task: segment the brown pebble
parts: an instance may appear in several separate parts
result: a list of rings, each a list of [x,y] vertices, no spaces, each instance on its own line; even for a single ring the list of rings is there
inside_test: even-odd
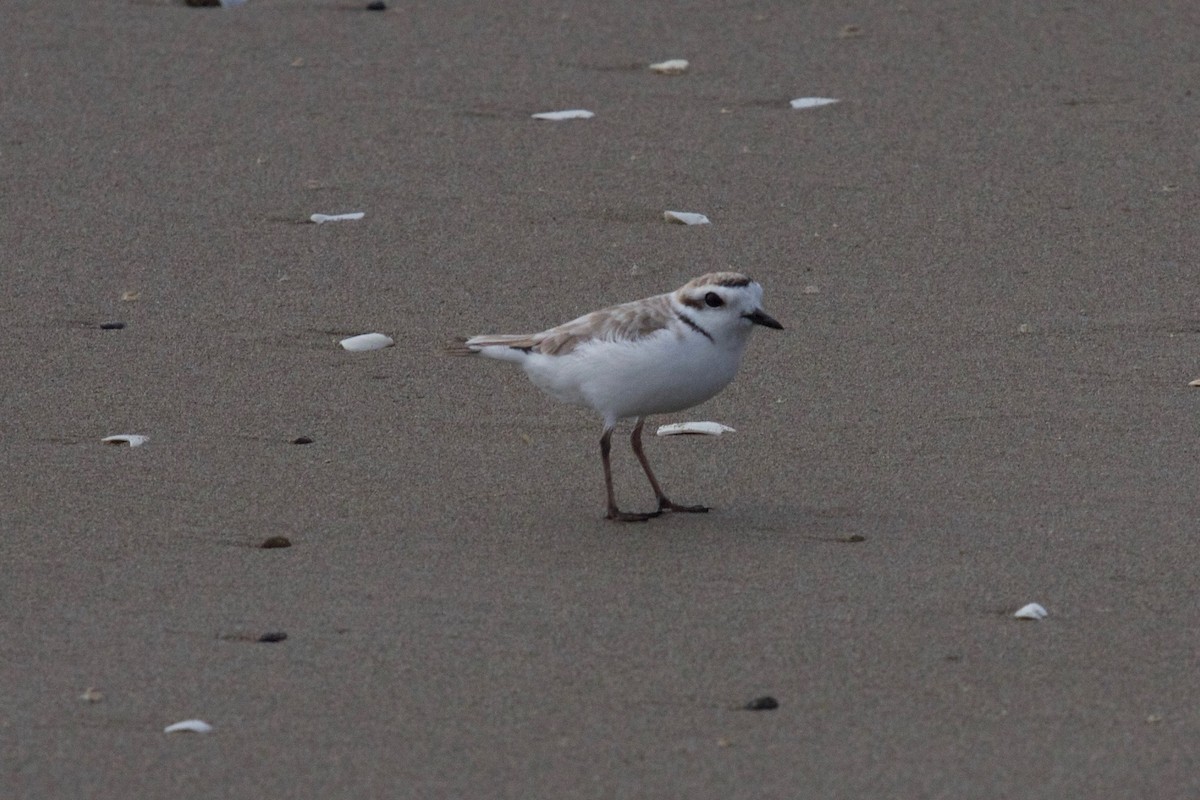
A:
[[[277,632],[267,632],[258,637],[258,642],[269,643],[277,643],[285,640],[289,637],[285,632],[279,631]]]
[[[779,704],[777,700],[770,696],[762,696],[751,701],[744,706],[745,709],[754,711],[765,710],[774,710],[778,708]]]
[[[287,548],[293,546],[289,538],[282,536],[273,536],[264,540],[259,548],[266,549]]]

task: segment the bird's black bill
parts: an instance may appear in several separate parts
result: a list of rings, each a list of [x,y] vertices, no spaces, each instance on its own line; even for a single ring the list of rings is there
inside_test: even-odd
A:
[[[753,323],[774,329],[783,330],[783,325],[760,309],[750,313],[742,315]]]

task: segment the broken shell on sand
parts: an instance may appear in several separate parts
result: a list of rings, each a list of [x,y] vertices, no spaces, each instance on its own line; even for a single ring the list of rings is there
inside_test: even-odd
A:
[[[1014,617],[1020,619],[1037,620],[1041,620],[1047,617],[1048,613],[1044,607],[1036,603],[1031,603],[1024,606],[1014,613]]]
[[[344,221],[354,221],[363,219],[366,212],[351,212],[347,213],[328,215],[330,214],[315,213],[310,216],[310,221],[319,225],[327,222]]]
[[[684,59],[673,59],[649,65],[649,69],[656,73],[666,75],[677,75],[681,74],[687,70],[689,66],[689,62]]]
[[[104,438],[100,442],[112,445],[127,445],[130,447],[137,447],[142,445],[149,441],[149,437],[144,435],[130,434],[109,436]]]
[[[595,116],[594,112],[582,109],[572,109],[568,110],[536,113],[532,115],[533,119],[553,121],[560,121],[578,119],[588,119]]]
[[[191,719],[172,724],[164,728],[164,733],[178,733],[182,732],[199,733],[209,733],[214,730],[213,726],[199,719]]]
[[[688,225],[699,225],[710,224],[710,220],[703,214],[693,212],[673,211],[669,210],[664,212],[663,216],[669,222],[678,223]]]
[[[659,436],[682,435],[702,435],[719,436],[726,432],[735,432],[734,428],[715,422],[701,421],[699,422],[689,422],[673,423],[660,426],[655,433]]]
[[[381,333],[367,333],[342,339],[339,343],[346,351],[367,351],[381,349],[393,346],[395,343],[393,339]]]
[[[835,98],[813,97],[805,97],[791,100],[790,104],[793,109],[800,109],[815,108],[840,102],[840,100]]]

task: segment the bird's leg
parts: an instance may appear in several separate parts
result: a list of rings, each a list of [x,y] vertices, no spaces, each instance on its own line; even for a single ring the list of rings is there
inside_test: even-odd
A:
[[[602,459],[607,495],[607,519],[615,521],[629,522],[644,521],[660,515],[662,511],[661,507],[657,512],[643,513],[621,512],[616,504],[610,465],[611,435],[612,437],[613,427],[606,427],[600,442]]]
[[[633,451],[638,459],[654,491],[658,505],[658,513],[665,511],[702,513],[710,511],[708,507],[702,505],[686,506],[679,505],[673,502],[666,497],[650,467],[642,446],[641,435],[645,419],[639,417],[631,435],[631,442]]]

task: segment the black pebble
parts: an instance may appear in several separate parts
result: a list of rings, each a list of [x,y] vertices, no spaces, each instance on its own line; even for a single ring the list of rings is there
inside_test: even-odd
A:
[[[111,321],[109,322],[103,322],[99,324],[99,328],[103,330],[115,330],[124,329],[126,326],[125,322]]]
[[[305,436],[301,436],[291,440],[291,443],[299,445],[304,445],[313,443],[314,440],[312,438]]]
[[[770,696],[762,696],[751,701],[743,707],[747,710],[757,711],[764,710],[774,710],[778,708],[779,704],[777,700]]]
[[[367,10],[376,11],[381,11],[386,10],[387,7],[385,2],[382,0],[373,0],[373,2],[368,3],[366,7]]]
[[[260,547],[263,549],[285,548],[293,546],[288,538],[283,536],[272,536],[263,541]]]
[[[262,634],[258,639],[259,642],[268,643],[274,643],[286,640],[289,636],[284,632],[281,631],[277,632],[270,632]]]

